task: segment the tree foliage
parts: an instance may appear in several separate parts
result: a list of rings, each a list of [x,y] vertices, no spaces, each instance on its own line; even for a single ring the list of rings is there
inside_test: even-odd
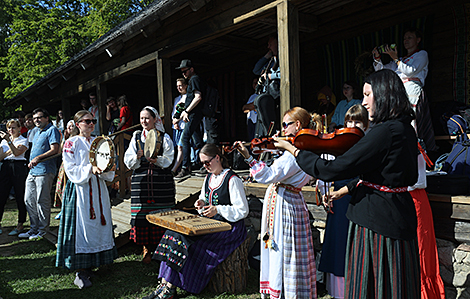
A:
[[[86,0],[82,1],[64,0],[0,0],[1,9],[0,14],[0,34],[1,42],[0,72],[10,85],[5,87],[3,93],[5,99],[12,98],[68,60],[77,53],[134,13],[140,11],[152,1],[124,0]]]

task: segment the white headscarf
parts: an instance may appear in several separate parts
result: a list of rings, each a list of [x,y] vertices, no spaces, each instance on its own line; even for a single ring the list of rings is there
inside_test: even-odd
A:
[[[150,106],[146,106],[141,110],[145,110],[147,109],[152,111],[155,115],[155,129],[163,133],[165,133],[165,128],[164,130],[163,124],[158,112],[154,107]]]

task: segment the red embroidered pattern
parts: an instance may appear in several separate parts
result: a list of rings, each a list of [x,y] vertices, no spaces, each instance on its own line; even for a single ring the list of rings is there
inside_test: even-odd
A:
[[[360,180],[359,181],[356,186],[363,185],[368,187],[374,189],[385,192],[394,193],[400,193],[407,192],[408,188],[408,187],[389,188],[389,187],[371,183],[366,181]]]

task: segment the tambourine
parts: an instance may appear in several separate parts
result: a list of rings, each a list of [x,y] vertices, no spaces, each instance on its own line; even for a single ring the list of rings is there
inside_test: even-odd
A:
[[[144,147],[144,156],[148,159],[152,159],[156,158],[160,150],[163,140],[163,133],[155,129],[150,129],[152,130],[149,130],[147,135]]]
[[[113,168],[115,161],[115,151],[113,141],[109,137],[103,136],[98,136],[92,141],[89,153],[89,160],[92,165],[98,167],[101,171],[105,172],[109,171]]]

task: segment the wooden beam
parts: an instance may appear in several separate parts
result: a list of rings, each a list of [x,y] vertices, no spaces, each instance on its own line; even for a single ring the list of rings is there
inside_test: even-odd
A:
[[[162,58],[170,58],[185,51],[215,39],[237,29],[247,25],[256,21],[256,18],[247,19],[245,22],[234,23],[234,19],[252,10],[253,7],[258,7],[260,2],[267,2],[267,0],[247,0],[216,15],[208,19],[195,24],[190,27],[184,27],[170,35],[165,35],[165,38],[159,39],[157,43],[157,48],[161,48],[160,53]],[[263,13],[260,17],[266,17]]]
[[[134,60],[126,62],[115,68],[106,72],[104,72],[96,78],[91,79],[68,90],[65,96],[71,96],[89,89],[95,87],[97,84],[111,80],[124,74],[135,70],[145,65],[155,62],[156,56],[156,52],[151,53]]]
[[[172,123],[171,115],[173,107],[172,102],[172,94],[171,69],[170,61],[165,58],[160,58],[158,54],[156,60],[157,75],[158,109],[161,117],[164,117],[164,123],[166,132],[170,132]]]
[[[298,106],[301,104],[300,77],[299,41],[299,33],[298,10],[289,0],[283,0],[277,7],[278,31],[279,59],[281,75],[280,84],[280,106],[281,120],[282,118],[282,114],[293,106]]]
[[[233,24],[236,24],[247,20],[260,15],[271,9],[273,9],[277,7],[280,3],[284,2],[284,0],[277,0],[270,3],[259,8],[244,14],[233,19]]]
[[[258,42],[252,39],[233,36],[227,35],[225,35],[207,42],[207,44],[212,45],[217,47],[226,48],[232,50],[234,50],[246,52],[251,52],[258,47]]]
[[[299,12],[299,31],[302,32],[311,33],[315,32],[318,28],[318,18],[314,15],[302,13]],[[277,19],[271,16],[266,18],[260,19],[256,22],[262,24],[269,25],[275,27],[277,26]]]
[[[66,128],[68,120],[70,120],[72,115],[71,115],[70,98],[63,98],[61,101],[62,110],[63,114],[64,124],[64,131]]]
[[[58,78],[55,78],[49,81],[49,83],[47,83],[47,85],[51,90],[55,88],[61,83],[62,79],[60,77],[56,77]]]
[[[96,89],[97,103],[98,107],[99,121],[97,125],[99,125],[100,130],[99,130],[101,134],[103,134],[107,135],[107,131],[106,133],[104,129],[106,122],[105,123],[106,115],[106,107],[107,91],[107,87],[106,83],[102,82],[98,84],[97,83]]]
[[[66,81],[70,80],[70,79],[76,75],[76,69],[74,69],[72,68],[71,70],[67,71],[62,74],[62,78]]]

